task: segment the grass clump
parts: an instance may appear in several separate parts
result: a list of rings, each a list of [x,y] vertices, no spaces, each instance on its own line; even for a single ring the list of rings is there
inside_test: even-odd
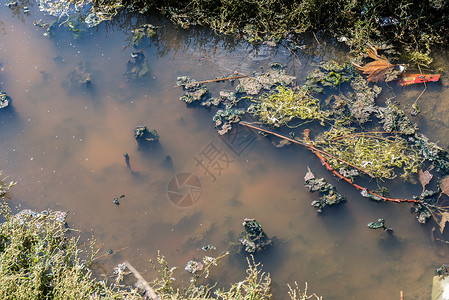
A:
[[[114,286],[107,286],[105,282],[97,281],[92,277],[92,273],[88,267],[96,252],[93,249],[93,241],[89,251],[81,249],[78,243],[80,238],[68,236],[68,230],[61,221],[56,218],[54,213],[50,211],[45,213],[34,213],[30,211],[24,211],[16,215],[12,215],[9,208],[6,204],[2,204],[1,212],[5,220],[0,227],[0,299],[111,299],[117,296],[138,299],[136,291],[114,290]]]

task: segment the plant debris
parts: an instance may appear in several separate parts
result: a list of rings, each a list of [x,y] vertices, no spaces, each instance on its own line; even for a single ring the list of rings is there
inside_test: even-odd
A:
[[[8,97],[6,93],[0,90],[0,109],[7,107],[9,104],[9,102]]]
[[[132,60],[127,61],[127,69],[124,75],[126,81],[135,81],[144,77],[148,75],[150,72],[149,66],[144,54],[141,52],[133,52],[134,53],[131,53]]]
[[[245,219],[242,225],[243,225],[246,231],[241,233],[239,240],[242,245],[245,252],[250,253],[255,253],[260,251],[267,246],[272,244],[272,240],[268,238],[268,237],[263,230],[261,224],[254,219]]]
[[[144,24],[140,26],[142,27],[137,28],[132,31],[133,35],[132,45],[135,47],[139,46],[144,40],[144,39],[154,37],[157,33],[157,31],[155,31],[159,28],[150,24]]]
[[[328,118],[329,114],[328,112],[321,110],[319,100],[311,95],[307,89],[303,88],[295,88],[295,89],[278,86],[276,89],[259,97],[252,100],[253,104],[248,108],[248,112],[250,113],[263,123],[277,127],[288,124],[295,120],[301,120],[305,121],[316,120],[322,123]]]
[[[385,56],[379,56],[375,47],[369,47],[367,50],[368,56],[375,60],[371,62],[362,67],[354,63],[353,63],[355,67],[363,72],[363,74],[368,74],[368,81],[373,82],[378,82],[383,80],[387,77],[387,73],[393,71],[395,65],[391,64]],[[397,78],[397,73],[395,77],[389,76],[386,81],[390,81]]]
[[[159,139],[159,136],[156,130],[150,130],[145,126],[137,126],[134,130],[134,137],[138,143],[139,149],[145,149],[152,144],[157,143]]]
[[[274,86],[279,85],[287,86],[292,84],[296,77],[286,74],[285,70],[277,64],[272,64],[270,70],[264,73],[259,74],[257,73],[250,77],[240,78],[239,80],[239,84],[236,88],[236,93],[245,93],[249,95],[256,95],[260,93],[262,89],[269,90],[273,88]]]
[[[322,209],[327,206],[335,205],[342,202],[347,201],[342,195],[337,192],[335,187],[327,182],[324,178],[317,179],[308,167],[308,171],[304,177],[305,185],[306,189],[310,192],[319,192],[321,197],[317,200],[312,201],[311,205],[317,209],[317,212],[322,212]]]
[[[367,227],[371,229],[383,229],[388,232],[391,233],[393,232],[393,229],[385,226],[385,220],[383,219],[378,219],[378,221],[376,222],[371,222],[367,224]]]

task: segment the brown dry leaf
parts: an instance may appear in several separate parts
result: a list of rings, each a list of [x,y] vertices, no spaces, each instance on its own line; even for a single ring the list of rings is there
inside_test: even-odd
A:
[[[362,67],[355,64],[353,65],[359,70],[363,71],[363,74],[368,74],[368,81],[372,82],[376,82],[380,81],[384,79],[387,72],[393,69],[395,65],[391,64],[388,59],[383,56],[378,56],[376,48],[371,47],[366,50],[369,56],[375,60],[369,63]]]
[[[420,169],[418,173],[419,180],[423,188],[423,192],[425,190],[425,186],[430,182],[433,177],[433,176],[428,170],[424,171],[423,171]]]
[[[449,196],[449,175],[448,175],[441,180],[439,184],[440,185],[441,193],[446,195]]]
[[[445,212],[441,213],[441,219],[438,225],[439,225],[441,234],[443,234],[443,232],[445,228],[446,222],[449,222],[449,212]]]

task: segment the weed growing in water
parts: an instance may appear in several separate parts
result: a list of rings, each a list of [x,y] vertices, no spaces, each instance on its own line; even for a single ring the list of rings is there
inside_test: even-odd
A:
[[[316,98],[312,96],[306,88],[294,88],[278,86],[275,90],[264,94],[259,97],[251,99],[253,103],[248,109],[249,112],[262,122],[266,124],[278,127],[285,125],[289,126],[289,123],[294,120],[312,121],[316,120],[322,123],[328,118],[329,113],[320,108],[320,101]],[[297,127],[303,124],[301,124],[294,126]]]

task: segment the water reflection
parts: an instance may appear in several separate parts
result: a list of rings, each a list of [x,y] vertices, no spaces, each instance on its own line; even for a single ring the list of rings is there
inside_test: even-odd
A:
[[[41,29],[32,26],[27,16],[20,15],[19,11],[0,7],[3,26],[1,87],[14,99],[10,108],[0,111],[1,133],[0,168],[20,184],[14,189],[13,205],[40,210],[48,208],[70,211],[69,224],[81,229],[87,239],[93,227],[102,254],[108,249],[125,249],[98,262],[103,270],[112,270],[113,265],[127,259],[142,272],[149,268],[148,261],[160,249],[172,264],[182,267],[187,261],[205,254],[201,247],[210,243],[218,248],[214,255],[234,248],[244,218],[256,218],[275,241],[275,246],[256,257],[272,275],[275,292],[286,296],[286,283],[309,281],[309,289],[331,299],[389,299],[403,289],[409,297],[428,298],[433,267],[441,264],[447,249],[430,241],[431,224],[421,226],[409,212],[409,206],[367,201],[349,186],[335,181],[308,150],[292,146],[276,150],[269,140],[252,132],[254,138],[246,148],[232,148],[227,140],[218,137],[211,121],[214,111],[188,107],[179,100],[180,90],[175,87],[176,77],[187,74],[199,80],[227,74],[236,70],[243,74],[250,74],[276,61],[287,65],[289,73],[296,75],[300,83],[316,62],[327,58],[342,59],[346,53],[326,40],[304,39],[302,51],[298,52],[300,66],[292,57],[286,47],[254,46],[198,28],[188,31],[177,29],[160,18],[121,14],[116,22],[106,22],[76,40],[70,32],[58,27],[51,39],[43,38]],[[425,132],[447,144],[444,88],[432,85],[421,98],[423,111],[416,119]],[[317,197],[304,189],[302,179],[308,167],[333,184],[349,199],[347,203],[318,215],[309,203]],[[167,196],[168,184],[177,173],[191,173],[197,169],[202,192],[199,200],[187,207],[176,206]],[[247,264],[241,254],[232,254],[213,276],[226,282],[239,281]],[[198,163],[201,153],[212,145],[228,157],[227,167],[211,176]],[[160,141],[158,148],[140,152],[132,130],[139,125],[158,130]],[[136,80],[126,79],[131,53],[140,51],[144,54],[149,68],[148,75]],[[157,35],[137,48],[131,46],[132,32],[141,22],[160,26]],[[410,105],[422,90],[417,87],[405,88],[391,87],[401,105]],[[382,216],[394,230],[394,236],[367,229],[366,224]],[[392,193],[400,195],[420,192],[421,186],[407,184],[391,188]],[[90,82],[70,81],[75,71],[89,73]],[[216,83],[211,89],[232,88],[224,83]],[[126,165],[124,153],[129,155],[131,170]],[[118,206],[112,200],[124,194]]]

